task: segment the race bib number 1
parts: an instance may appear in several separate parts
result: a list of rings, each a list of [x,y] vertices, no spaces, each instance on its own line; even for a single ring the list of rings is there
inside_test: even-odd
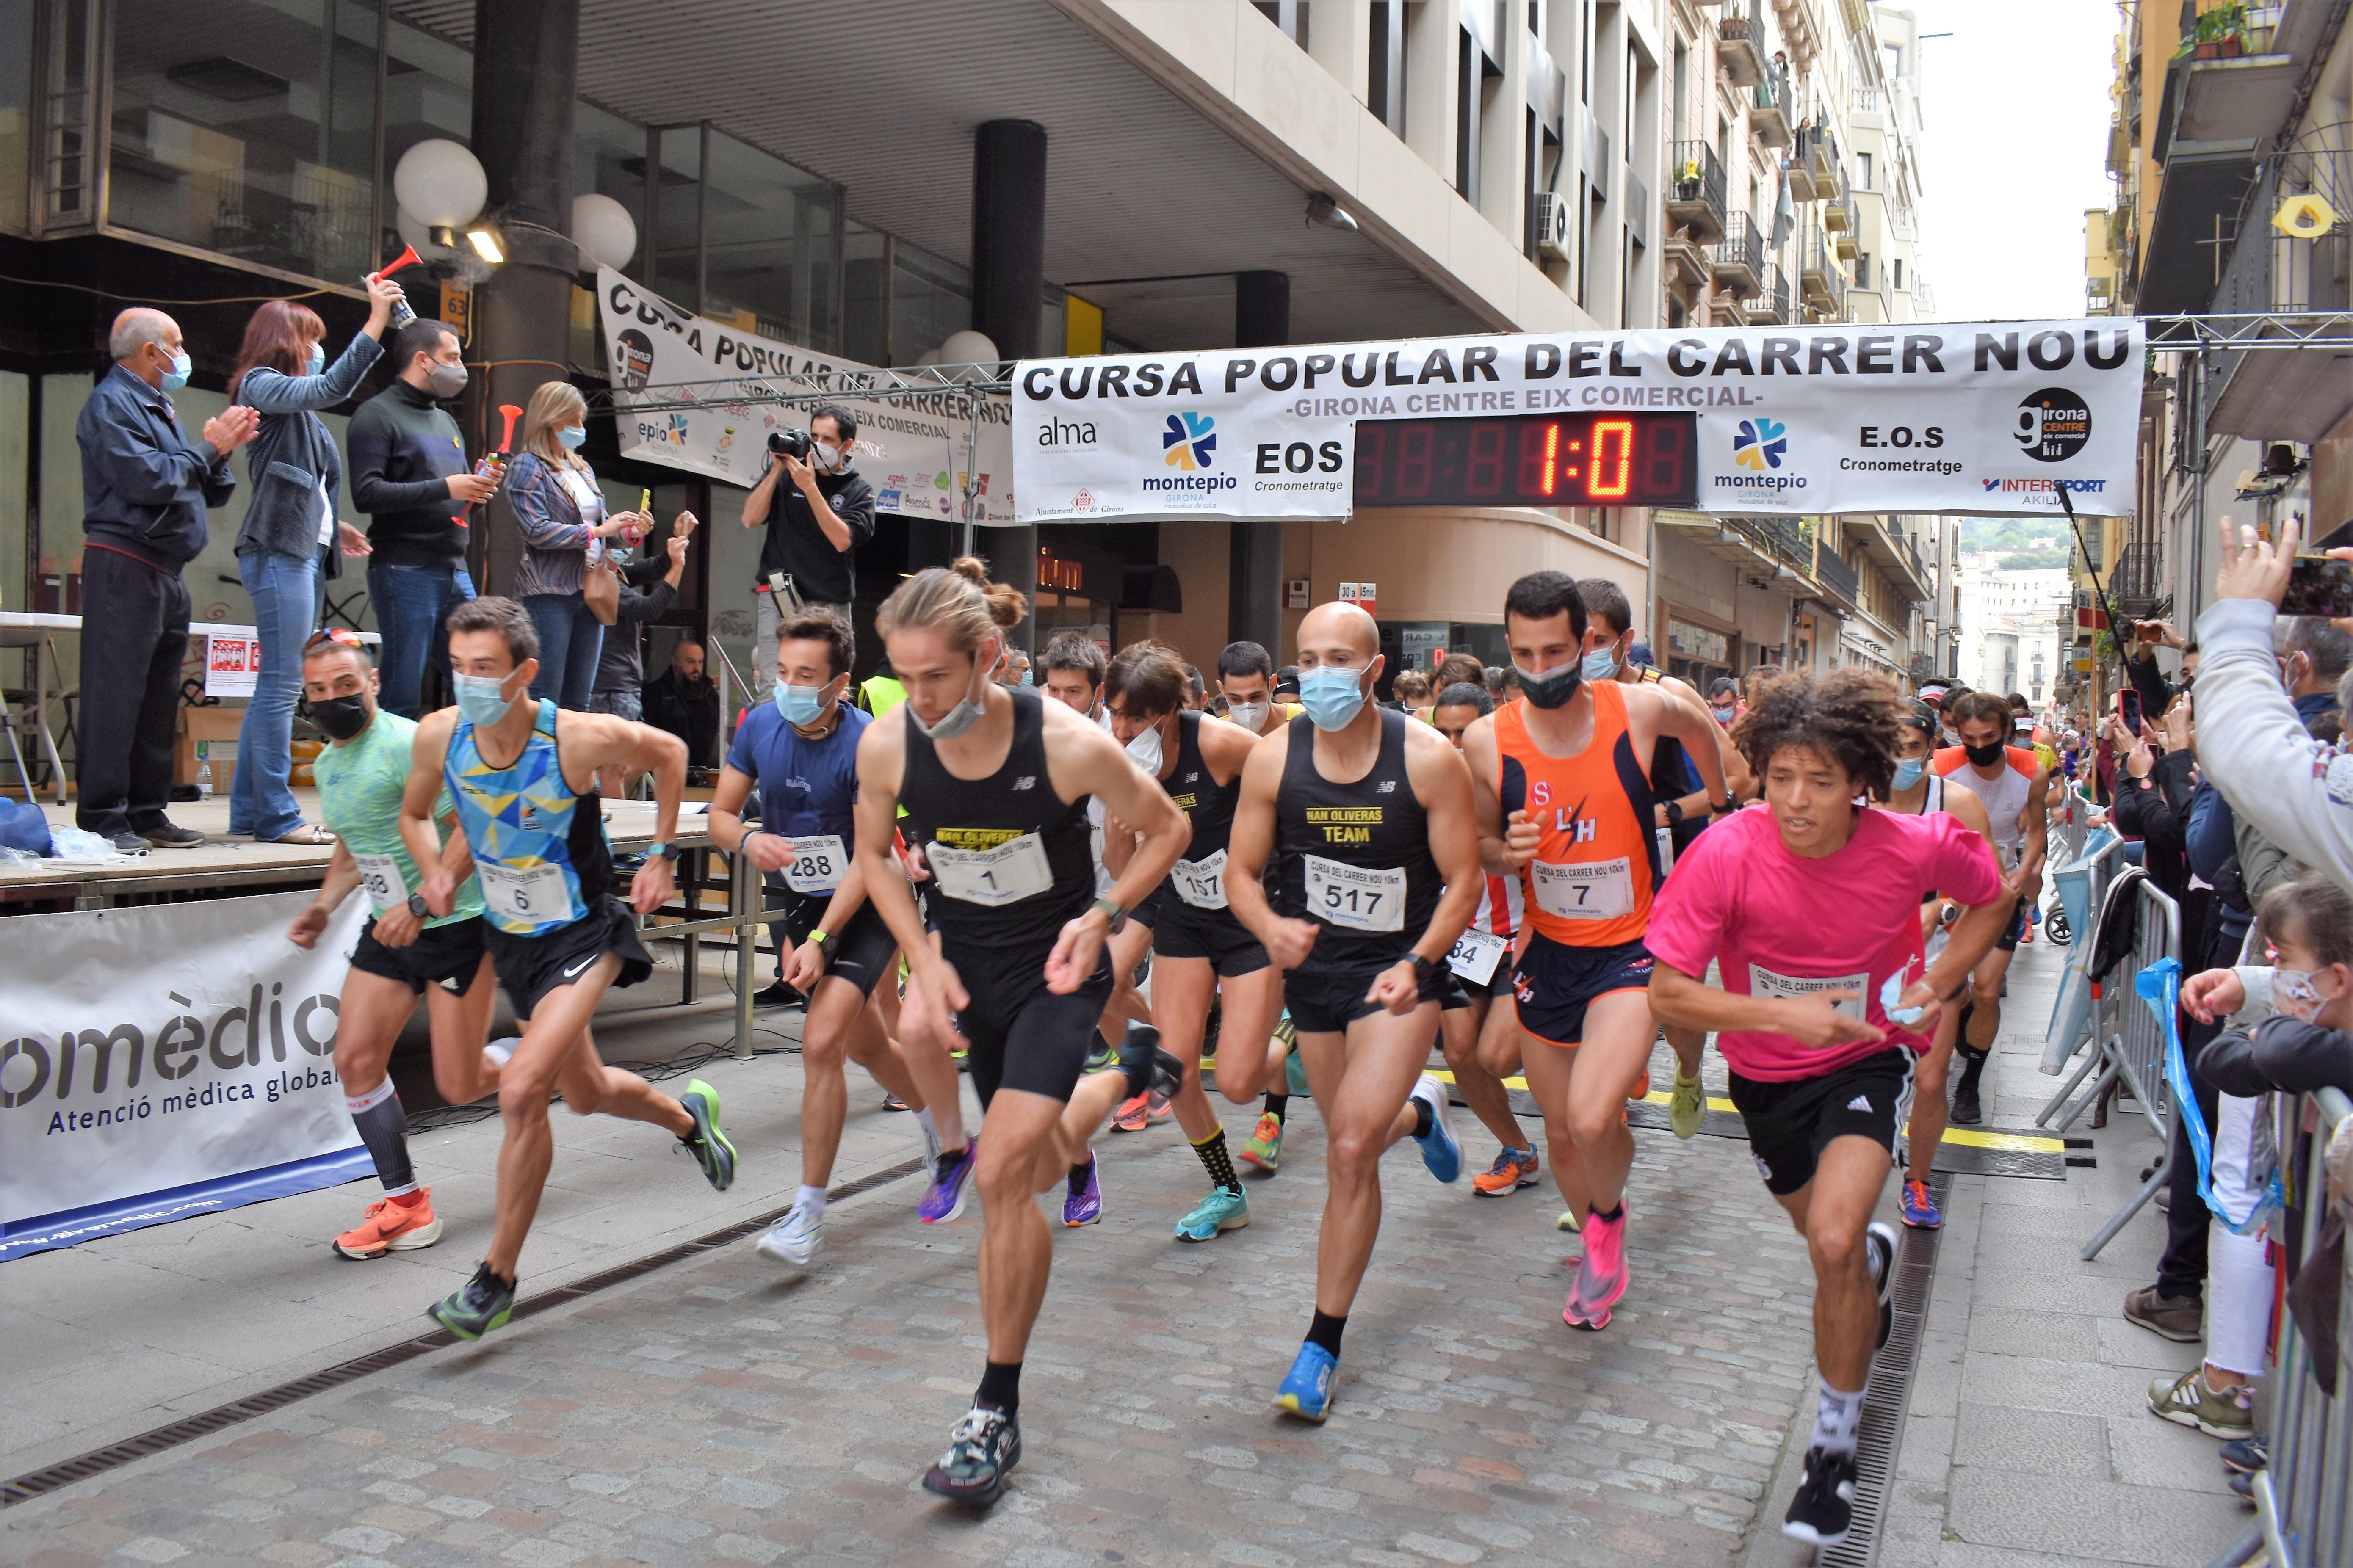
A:
[[[1402,931],[1407,883],[1406,872],[1401,868],[1371,868],[1336,862],[1311,855],[1303,857],[1306,901],[1310,917],[1332,925],[1369,932]]]
[[[1228,851],[1222,849],[1201,860],[1178,860],[1173,865],[1170,874],[1171,882],[1182,901],[1192,907],[1211,910],[1225,910],[1228,905],[1222,879]]]
[[[1032,831],[988,849],[970,850],[953,847],[934,841],[926,846],[927,858],[936,886],[944,896],[988,907],[1000,907],[1051,889],[1053,876],[1041,838]]]
[[[388,854],[364,854],[353,852],[352,857],[360,872],[363,885],[375,910],[380,914],[405,904],[409,895],[397,858]]]
[[[1871,976],[1867,973],[1831,977],[1792,977],[1781,975],[1750,963],[1751,995],[1796,1000],[1827,991],[1843,990],[1855,994],[1832,1005],[1838,1013],[1857,1022],[1867,1022],[1865,1007]]]
[[[1561,863],[1537,860],[1529,863],[1534,897],[1540,910],[1565,919],[1611,920],[1631,914],[1634,905],[1630,861],[1623,857],[1607,861]]]
[[[837,836],[797,837],[791,840],[797,857],[785,869],[786,883],[795,891],[805,894],[832,893],[839,887],[848,869],[847,854],[841,838]]]
[[[1491,985],[1499,963],[1511,947],[1508,940],[1493,933],[1467,930],[1457,940],[1450,955],[1450,964],[1454,973],[1476,985]]]
[[[512,922],[540,925],[567,922],[578,917],[562,868],[551,864],[519,869],[486,861],[477,861],[476,869],[487,910]]]

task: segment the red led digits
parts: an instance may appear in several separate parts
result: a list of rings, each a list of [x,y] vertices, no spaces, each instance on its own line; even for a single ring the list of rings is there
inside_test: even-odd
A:
[[[1631,419],[1610,419],[1599,422],[1593,427],[1593,456],[1588,493],[1595,500],[1622,500],[1631,492],[1632,451],[1636,436]]]

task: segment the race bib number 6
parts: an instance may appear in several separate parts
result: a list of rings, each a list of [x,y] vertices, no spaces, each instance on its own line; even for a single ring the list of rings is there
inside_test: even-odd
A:
[[[561,867],[548,865],[519,869],[487,861],[478,861],[476,868],[486,909],[510,921],[537,925],[567,922],[578,917]]]
[[[933,840],[925,848],[935,885],[944,896],[987,907],[998,907],[1050,890],[1053,884],[1052,873],[1041,838],[1032,831],[988,849],[970,850],[953,847]]]
[[[1303,857],[1306,901],[1310,917],[1332,925],[1369,932],[1395,932],[1402,931],[1407,886],[1406,872],[1401,868],[1371,868],[1336,862],[1311,855]]]

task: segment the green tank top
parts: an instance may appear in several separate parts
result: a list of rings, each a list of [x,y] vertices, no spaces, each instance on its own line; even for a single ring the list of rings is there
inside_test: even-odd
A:
[[[312,764],[325,825],[338,836],[361,868],[364,891],[378,913],[401,902],[421,889],[423,879],[398,831],[400,805],[410,771],[416,721],[380,709],[367,729],[348,743],[323,747]],[[470,875],[459,885],[451,914],[424,922],[435,928],[481,916],[484,909],[478,881]],[[454,806],[445,785],[436,806],[437,819],[453,815]],[[450,831],[437,821],[443,844]]]

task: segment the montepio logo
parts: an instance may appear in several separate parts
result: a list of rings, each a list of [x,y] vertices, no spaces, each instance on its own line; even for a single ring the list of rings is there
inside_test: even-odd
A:
[[[2066,388],[2048,387],[2031,395],[2020,404],[2014,437],[2024,453],[2041,462],[2061,462],[2073,457],[2087,444],[2093,418],[2086,401]]]
[[[1734,441],[1734,460],[1741,467],[1760,472],[1781,466],[1788,447],[1786,425],[1761,417],[1740,421]]]
[[[1169,415],[1162,437],[1166,465],[1188,472],[1210,467],[1217,446],[1213,417],[1191,412]]]
[[[688,429],[688,419],[683,412],[671,412],[664,438],[675,446],[683,447]]]

